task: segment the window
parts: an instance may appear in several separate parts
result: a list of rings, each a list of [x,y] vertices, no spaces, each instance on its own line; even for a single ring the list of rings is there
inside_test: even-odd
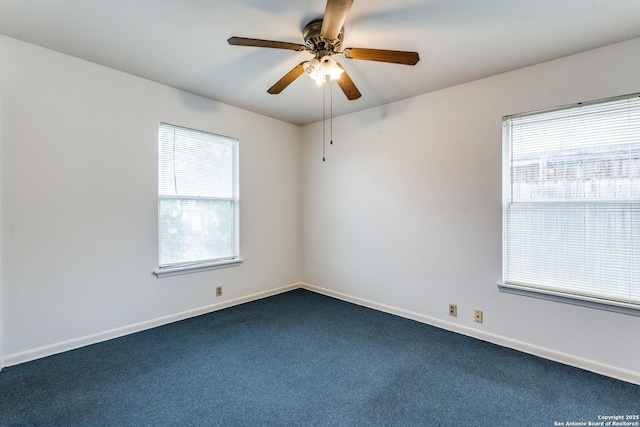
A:
[[[237,140],[199,131],[161,123],[159,129],[159,151],[160,155],[159,176],[159,269],[156,273],[159,277],[162,272],[201,269],[239,262],[238,235],[238,219]]]
[[[505,117],[503,123],[503,282],[507,286],[611,305],[640,308],[640,96],[636,95]]]

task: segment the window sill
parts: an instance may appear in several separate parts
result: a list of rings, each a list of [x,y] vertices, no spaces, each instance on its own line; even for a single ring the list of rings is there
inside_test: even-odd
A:
[[[501,292],[530,297],[591,308],[640,317],[640,305],[618,301],[601,299],[593,297],[578,295],[574,295],[548,290],[534,288],[518,285],[502,283],[498,283],[497,286]]]
[[[224,268],[235,267],[239,265],[244,261],[240,258],[234,258],[234,259],[210,263],[189,265],[174,267],[159,268],[152,273],[158,278],[168,277],[205,271]]]

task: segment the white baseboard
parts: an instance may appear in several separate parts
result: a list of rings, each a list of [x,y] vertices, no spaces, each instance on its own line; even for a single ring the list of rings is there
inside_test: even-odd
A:
[[[107,331],[5,356],[0,362],[0,367],[11,366],[101,342],[175,322],[264,298],[300,288],[387,313],[410,319],[446,330],[464,335],[568,365],[628,382],[640,385],[640,373],[619,368],[505,337],[402,309],[304,283],[298,283],[238,298],[135,324],[122,327]]]
[[[619,368],[539,346],[490,333],[406,310],[322,288],[311,284],[302,283],[300,286],[305,289],[341,300],[413,320],[443,329],[530,354],[599,374],[635,384],[640,385],[640,373]]]
[[[160,326],[208,313],[275,295],[295,289],[300,288],[300,284],[293,284],[271,290],[257,293],[234,299],[182,312],[147,321],[118,328],[37,348],[5,356],[0,362],[0,366],[5,367],[11,366],[60,353],[131,334],[154,328]]]

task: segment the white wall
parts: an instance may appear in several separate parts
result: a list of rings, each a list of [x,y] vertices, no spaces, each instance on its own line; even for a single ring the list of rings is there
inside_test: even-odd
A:
[[[68,56],[0,36],[0,85],[2,92],[0,115],[2,232],[1,275],[3,344],[0,355],[8,365],[166,321],[188,314],[213,309],[225,303],[263,295],[300,282],[301,257],[300,128]],[[244,263],[238,267],[159,279],[151,274],[157,267],[157,128],[161,121],[238,138],[240,150],[240,247]],[[223,285],[223,297],[215,298],[215,285]]]
[[[321,124],[300,128],[67,56],[0,36],[0,363],[11,364],[190,314],[278,291],[303,279],[322,291],[500,343],[635,381],[640,381],[639,343],[626,338],[640,327],[640,318],[500,293],[495,286],[501,276],[501,117],[506,114],[640,91],[639,39],[334,119],[334,146],[327,146],[327,162],[321,162]],[[163,121],[240,138],[241,254],[246,261],[239,267],[161,279],[150,274],[157,266],[156,214],[157,124]],[[473,308],[484,309],[484,324],[472,323]],[[458,303],[459,317],[447,316],[448,303]],[[215,299],[214,286],[224,285],[224,297]]]
[[[0,119],[0,370],[4,368],[3,347],[3,300],[2,296],[3,292],[2,287],[2,246],[1,242],[2,230],[2,199],[1,195],[2,181],[2,132],[2,120]],[[0,84],[0,118],[2,117],[2,107],[3,103],[2,90],[2,84]],[[2,80],[2,71],[0,66],[0,83]]]
[[[320,162],[322,134],[319,122],[303,128],[303,165],[305,172],[303,188],[304,281],[327,293],[496,342],[640,383],[640,342],[631,338],[640,328],[640,318],[498,292],[496,285],[501,279],[501,119],[504,115],[640,91],[640,39],[622,43],[333,119],[333,146],[328,146],[326,163]],[[473,309],[484,310],[484,324],[472,323]],[[448,317],[448,303],[458,304],[458,317]]]

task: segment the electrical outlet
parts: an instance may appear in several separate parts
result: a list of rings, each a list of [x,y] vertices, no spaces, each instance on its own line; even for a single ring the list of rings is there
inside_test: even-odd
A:
[[[216,289],[216,297],[218,297],[222,296],[222,286],[217,286]]]
[[[455,304],[449,304],[449,315],[454,317],[457,316],[457,305]]]
[[[479,310],[474,310],[474,322],[481,323],[483,323],[483,311]]]

